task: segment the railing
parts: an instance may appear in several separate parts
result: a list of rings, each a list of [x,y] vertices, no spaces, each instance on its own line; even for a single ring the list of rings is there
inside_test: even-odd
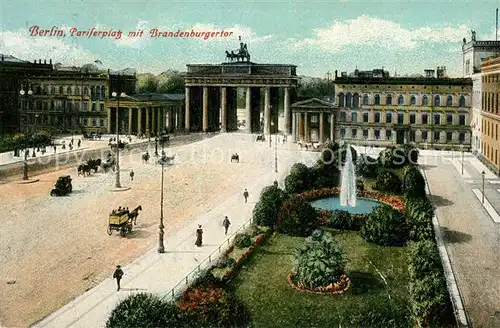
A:
[[[223,251],[224,251],[229,247],[237,234],[245,229],[250,226],[253,218],[250,218],[239,228],[234,232],[207,257],[194,269],[190,272],[182,279],[162,297],[162,300],[169,301],[175,300],[176,296],[186,289],[189,285],[195,281],[205,269],[209,268],[212,262],[216,261]]]

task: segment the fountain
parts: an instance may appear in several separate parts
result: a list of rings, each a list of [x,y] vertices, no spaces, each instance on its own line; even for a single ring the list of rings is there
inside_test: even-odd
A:
[[[356,207],[356,180],[354,164],[353,165],[351,147],[347,144],[346,156],[346,160],[344,166],[342,170],[342,176],[340,192],[340,205],[345,206]]]

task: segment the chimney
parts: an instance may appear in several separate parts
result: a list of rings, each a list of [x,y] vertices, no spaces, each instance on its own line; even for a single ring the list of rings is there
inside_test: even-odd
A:
[[[49,63],[50,64],[52,65],[52,60],[50,58]]]
[[[39,59],[39,64],[41,64],[41,59]]]
[[[46,59],[44,59],[44,64],[46,64]]]
[[[4,55],[2,53],[1,59],[3,63],[4,60]]]
[[[34,64],[36,64],[36,58],[34,61]]]

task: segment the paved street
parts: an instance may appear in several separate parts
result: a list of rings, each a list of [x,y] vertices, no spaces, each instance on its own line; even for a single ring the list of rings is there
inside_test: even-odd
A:
[[[77,177],[73,168],[38,176],[41,181],[30,186],[11,183],[0,185],[1,205],[4,218],[0,223],[0,260],[1,274],[0,293],[3,303],[0,312],[0,321],[7,326],[26,326],[41,319],[95,286],[106,286],[116,264],[124,264],[127,274],[123,287],[137,290],[166,291],[203,259],[207,251],[224,241],[219,222],[223,213],[228,213],[234,222],[231,229],[236,229],[240,223],[248,219],[251,209],[240,203],[243,188],[249,188],[253,201],[263,185],[286,174],[290,164],[305,156],[314,158],[303,161],[311,163],[318,153],[299,152],[294,144],[279,145],[279,174],[274,173],[273,147],[269,147],[268,143],[255,142],[253,135],[227,134],[186,145],[167,149],[167,155],[175,155],[175,165],[165,168],[165,196],[164,213],[166,245],[169,252],[161,259],[167,259],[168,274],[162,266],[142,272],[145,266],[149,268],[156,258],[148,257],[129,267],[126,265],[153,248],[151,256],[155,256],[159,210],[161,168],[157,164],[143,164],[138,154],[121,157],[122,185],[133,187],[130,191],[115,193],[108,191],[113,187],[115,175],[99,173],[86,177]],[[111,237],[106,234],[107,216],[110,210],[119,206],[135,207],[140,204],[143,208],[131,235],[123,239],[115,231]],[[96,306],[103,298],[90,298],[75,308],[77,312],[66,312],[51,325],[58,327],[75,320],[82,326],[89,327],[88,316],[79,322],[80,314],[87,313],[96,320],[96,327],[105,320],[107,312],[95,314],[91,311],[101,311],[104,307]],[[57,177],[64,174],[71,174],[73,178],[73,193],[68,197],[49,197],[48,193]],[[205,247],[194,250],[193,229],[199,222],[205,226]],[[108,291],[109,284],[94,295],[115,294],[114,288]],[[240,156],[240,163],[231,163],[228,158],[236,151]],[[132,168],[135,172],[134,181],[130,181],[128,174]],[[225,202],[232,197],[239,198],[234,205]],[[111,298],[108,304],[111,308],[117,299]]]

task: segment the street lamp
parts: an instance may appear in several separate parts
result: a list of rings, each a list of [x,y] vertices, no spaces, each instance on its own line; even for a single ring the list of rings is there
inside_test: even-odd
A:
[[[158,135],[156,135],[155,138],[155,156],[159,157],[157,156],[159,156],[158,153]]]
[[[168,165],[168,161],[165,156],[163,156],[158,160],[158,164],[160,164],[162,172],[161,177],[161,195],[160,210],[160,214],[159,235],[159,240],[158,253],[165,253],[164,240],[164,234],[163,213],[163,203],[164,197],[163,193],[164,183],[164,165]]]
[[[484,205],[484,194],[485,178],[485,172],[483,171],[481,172],[482,178],[482,202]]]
[[[463,143],[461,146],[461,173],[463,176],[464,172],[464,154]]]
[[[277,165],[277,135],[275,137],[275,150],[274,148],[275,152],[275,170],[276,174],[278,172]],[[274,121],[271,121],[270,125],[272,126],[270,127],[274,127]],[[270,147],[271,145],[271,134],[270,136]]]
[[[116,146],[116,172],[115,187],[117,188],[121,188],[120,179],[119,155],[119,146],[120,142],[119,137],[119,117],[120,101],[120,97],[124,97],[125,93],[121,92],[123,93],[112,92],[112,96],[117,98],[117,106],[115,122],[116,122],[116,137],[117,141]]]
[[[24,126],[24,137],[25,145],[23,169],[23,180],[29,180],[28,171],[28,160],[27,162],[28,156],[28,148],[26,134],[26,118],[27,120],[26,113],[28,104],[27,103],[25,107]],[[30,87],[27,93],[27,97],[33,95],[33,92]],[[20,93],[21,96],[25,96],[26,92],[21,88]],[[21,125],[21,117],[19,117],[20,122],[19,122]]]

